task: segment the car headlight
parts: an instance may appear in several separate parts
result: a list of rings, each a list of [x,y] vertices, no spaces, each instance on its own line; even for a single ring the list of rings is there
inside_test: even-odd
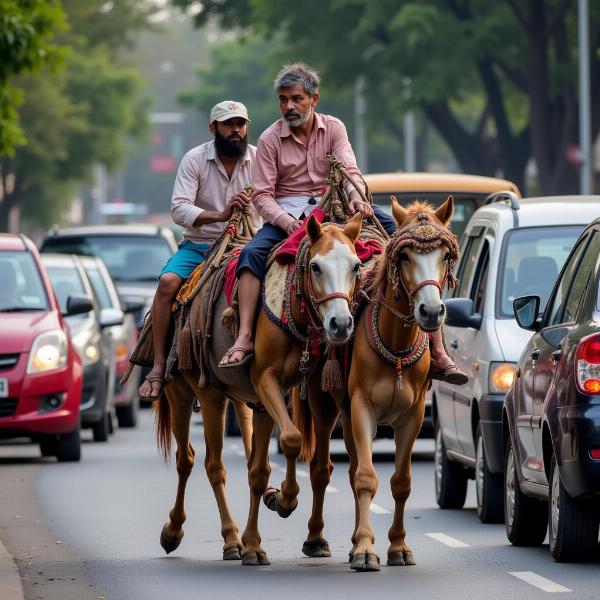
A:
[[[68,344],[66,334],[61,330],[53,330],[41,334],[36,337],[32,345],[27,365],[27,374],[43,373],[59,369],[64,368],[67,363],[68,353]]]
[[[93,364],[98,361],[99,357],[98,340],[96,336],[90,335],[90,332],[86,330],[82,330],[72,337],[73,344],[80,356],[85,366]]]
[[[511,386],[514,380],[516,371],[516,363],[494,362],[490,363],[489,380],[489,388],[492,393],[506,393]]]

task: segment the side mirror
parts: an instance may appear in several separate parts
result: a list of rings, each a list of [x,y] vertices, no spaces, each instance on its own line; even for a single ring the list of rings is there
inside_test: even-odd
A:
[[[536,295],[517,297],[513,302],[513,311],[517,322],[520,327],[524,329],[536,332],[541,328],[541,320],[539,316],[540,297]]]
[[[66,306],[66,311],[63,312],[63,316],[70,316],[87,313],[93,310],[93,306],[89,297],[83,294],[72,294],[67,297]]]
[[[140,311],[144,309],[145,305],[144,301],[136,300],[129,300],[124,302],[124,313],[132,313]]]
[[[452,298],[445,300],[446,312],[446,324],[452,326],[466,328],[480,329],[482,321],[482,315],[473,312],[473,301],[469,298]]]
[[[118,309],[109,308],[105,308],[100,311],[99,322],[100,327],[103,328],[120,325],[122,325],[124,321],[124,314],[122,310]]]

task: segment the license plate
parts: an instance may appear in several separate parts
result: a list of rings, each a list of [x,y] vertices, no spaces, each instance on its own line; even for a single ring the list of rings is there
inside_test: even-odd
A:
[[[0,398],[4,398],[8,397],[8,379],[6,378],[0,378]]]

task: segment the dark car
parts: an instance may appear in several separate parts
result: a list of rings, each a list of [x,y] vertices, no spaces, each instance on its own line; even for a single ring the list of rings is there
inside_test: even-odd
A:
[[[503,414],[503,434],[505,450],[504,496],[506,529],[509,540],[516,545],[534,545],[543,543],[548,527],[550,552],[557,561],[584,560],[590,558],[598,548],[600,512],[600,218],[583,232],[568,257],[543,313],[539,317],[540,299],[535,294],[514,299],[514,312],[520,326],[535,332],[525,348],[518,364],[515,381],[506,396]]]
[[[169,228],[146,225],[102,225],[65,229],[54,229],[47,233],[41,244],[41,252],[49,252],[75,254],[86,256],[98,256],[103,260],[125,304],[136,303],[142,305],[134,313],[137,327],[141,331],[145,314],[151,307],[161,270],[173,253],[178,249],[173,232]]]
[[[81,400],[81,427],[92,428],[94,440],[101,442],[107,441],[112,428],[112,414],[114,410],[113,391],[115,374],[115,361],[113,347],[107,328],[123,323],[123,312],[102,312],[99,302],[79,257],[72,255],[42,254],[42,261],[47,271],[58,300],[64,311],[68,296],[72,294],[84,295],[90,299],[94,309],[83,316],[78,315],[65,317],[71,330],[73,342],[82,360],[83,366],[83,390]]]
[[[0,439],[27,437],[39,444],[43,456],[56,456],[59,461],[79,461],[81,452],[80,431],[80,402],[82,390],[82,364],[74,345],[65,318],[88,312],[93,308],[88,298],[74,295],[65,298],[65,311],[62,312],[36,248],[30,240],[22,235],[0,234],[0,397]]]

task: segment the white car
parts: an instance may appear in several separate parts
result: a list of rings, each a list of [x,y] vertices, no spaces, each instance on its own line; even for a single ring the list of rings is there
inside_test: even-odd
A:
[[[460,508],[464,505],[468,479],[475,478],[478,516],[483,523],[503,521],[503,484],[502,407],[505,393],[512,384],[518,360],[531,334],[518,326],[514,318],[512,305],[514,298],[530,294],[540,295],[542,312],[565,260],[583,228],[600,215],[600,196],[574,196],[519,199],[507,192],[491,195],[487,204],[478,209],[470,219],[461,242],[461,256],[455,272],[460,282],[447,299],[447,324],[444,329],[448,351],[456,363],[470,378],[466,385],[458,387],[435,381],[432,387],[432,413],[435,430],[435,486],[437,503],[442,508]]]

